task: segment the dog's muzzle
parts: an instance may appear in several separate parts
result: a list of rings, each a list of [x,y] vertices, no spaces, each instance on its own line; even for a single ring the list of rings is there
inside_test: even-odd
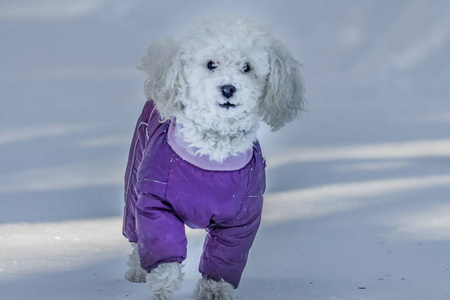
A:
[[[232,85],[224,85],[220,87],[220,90],[223,96],[227,99],[228,99],[231,98],[236,91],[236,87],[235,87]],[[230,103],[228,100],[226,100],[228,101],[222,104],[219,104],[221,107],[229,109],[231,107],[235,107],[238,105]]]

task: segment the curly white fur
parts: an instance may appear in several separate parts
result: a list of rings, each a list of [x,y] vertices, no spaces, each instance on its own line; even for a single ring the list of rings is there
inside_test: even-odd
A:
[[[196,300],[234,300],[234,289],[232,285],[224,281],[216,281],[209,279],[205,279],[203,278],[198,281],[196,290],[194,296]]]
[[[132,248],[132,252],[129,256],[129,260],[128,260],[127,264],[129,268],[127,272],[125,273],[125,277],[128,281],[133,282],[145,282],[147,274],[146,270],[142,269],[140,265],[139,254],[138,255],[137,244],[135,243],[131,243]]]
[[[261,120],[271,126],[274,131],[283,127],[285,123],[293,120],[304,108],[304,85],[299,71],[300,65],[284,47],[280,42],[273,38],[267,30],[258,26],[250,19],[242,20],[225,17],[203,20],[184,38],[177,40],[171,38],[162,43],[154,43],[149,46],[147,54],[142,58],[139,68],[149,74],[145,86],[147,97],[153,99],[164,120],[175,117],[182,126],[181,130],[185,139],[198,155],[207,155],[211,160],[222,161],[229,156],[245,152],[252,147]],[[225,85],[233,85],[237,90],[228,100],[222,93],[220,88]],[[212,70],[207,67],[209,62],[213,62],[216,68]],[[250,71],[245,71],[245,65],[250,66]],[[228,102],[233,107],[223,107]]]
[[[182,267],[180,263],[175,262],[173,263],[165,263],[161,264],[156,268],[151,270],[151,272],[147,274],[146,278],[147,286],[152,293],[154,300],[169,300],[176,291],[180,289],[182,280],[184,273],[180,272]]]
[[[154,300],[169,300],[176,291],[180,289],[182,280],[184,273],[181,272],[182,266],[180,263],[165,263],[161,264],[156,268],[152,269],[150,273],[141,268],[139,256],[136,243],[131,243],[132,248],[132,252],[129,256],[129,260],[127,264],[129,268],[125,275],[126,279],[131,282],[146,282],[148,288],[152,293]]]

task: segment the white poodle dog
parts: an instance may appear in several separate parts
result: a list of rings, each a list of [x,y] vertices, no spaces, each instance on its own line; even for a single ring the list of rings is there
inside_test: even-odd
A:
[[[133,246],[126,278],[134,282],[146,282],[155,299],[169,299],[180,286],[182,278],[182,263],[186,257],[185,225],[194,228],[203,228],[208,231],[199,269],[202,275],[197,285],[195,299],[232,300],[246,263],[248,254],[260,224],[263,194],[265,189],[265,163],[256,135],[261,121],[265,122],[275,131],[299,115],[304,106],[304,86],[299,70],[299,64],[278,40],[274,39],[268,31],[248,19],[244,20],[226,17],[202,20],[187,36],[179,40],[170,38],[163,43],[154,43],[149,46],[147,54],[142,58],[140,68],[149,75],[144,87],[148,100],[138,121],[130,151],[125,180],[125,211],[123,232]]]

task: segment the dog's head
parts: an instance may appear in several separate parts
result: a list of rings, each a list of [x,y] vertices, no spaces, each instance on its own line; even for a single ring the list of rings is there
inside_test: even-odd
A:
[[[272,130],[277,130],[297,116],[303,108],[304,100],[304,85],[299,71],[300,65],[278,40],[274,39],[268,31],[258,26],[251,20],[243,20],[221,17],[222,18],[203,20],[184,39],[176,40],[171,38],[162,43],[154,43],[149,46],[147,54],[143,57],[139,68],[147,72],[148,78],[145,85],[147,96],[154,100],[162,117],[168,120],[171,116],[188,118],[201,126],[212,128],[224,134],[246,130],[262,120],[272,127]]]

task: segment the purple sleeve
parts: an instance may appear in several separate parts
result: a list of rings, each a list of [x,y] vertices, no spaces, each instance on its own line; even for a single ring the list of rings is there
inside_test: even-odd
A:
[[[137,182],[138,200],[136,207],[136,225],[137,235],[139,236],[138,245],[141,267],[149,272],[161,263],[176,262],[180,263],[186,259],[186,250],[187,242],[184,224],[174,213],[172,207],[162,199],[157,196],[147,192],[146,183],[144,179]]]
[[[241,210],[236,217],[229,221],[211,227],[205,241],[203,254],[201,260],[199,269],[203,276],[210,279],[218,280],[222,279],[237,288],[239,284],[241,276],[246,264],[249,251],[252,245],[258,229],[261,219],[263,196],[248,196],[244,199]]]

